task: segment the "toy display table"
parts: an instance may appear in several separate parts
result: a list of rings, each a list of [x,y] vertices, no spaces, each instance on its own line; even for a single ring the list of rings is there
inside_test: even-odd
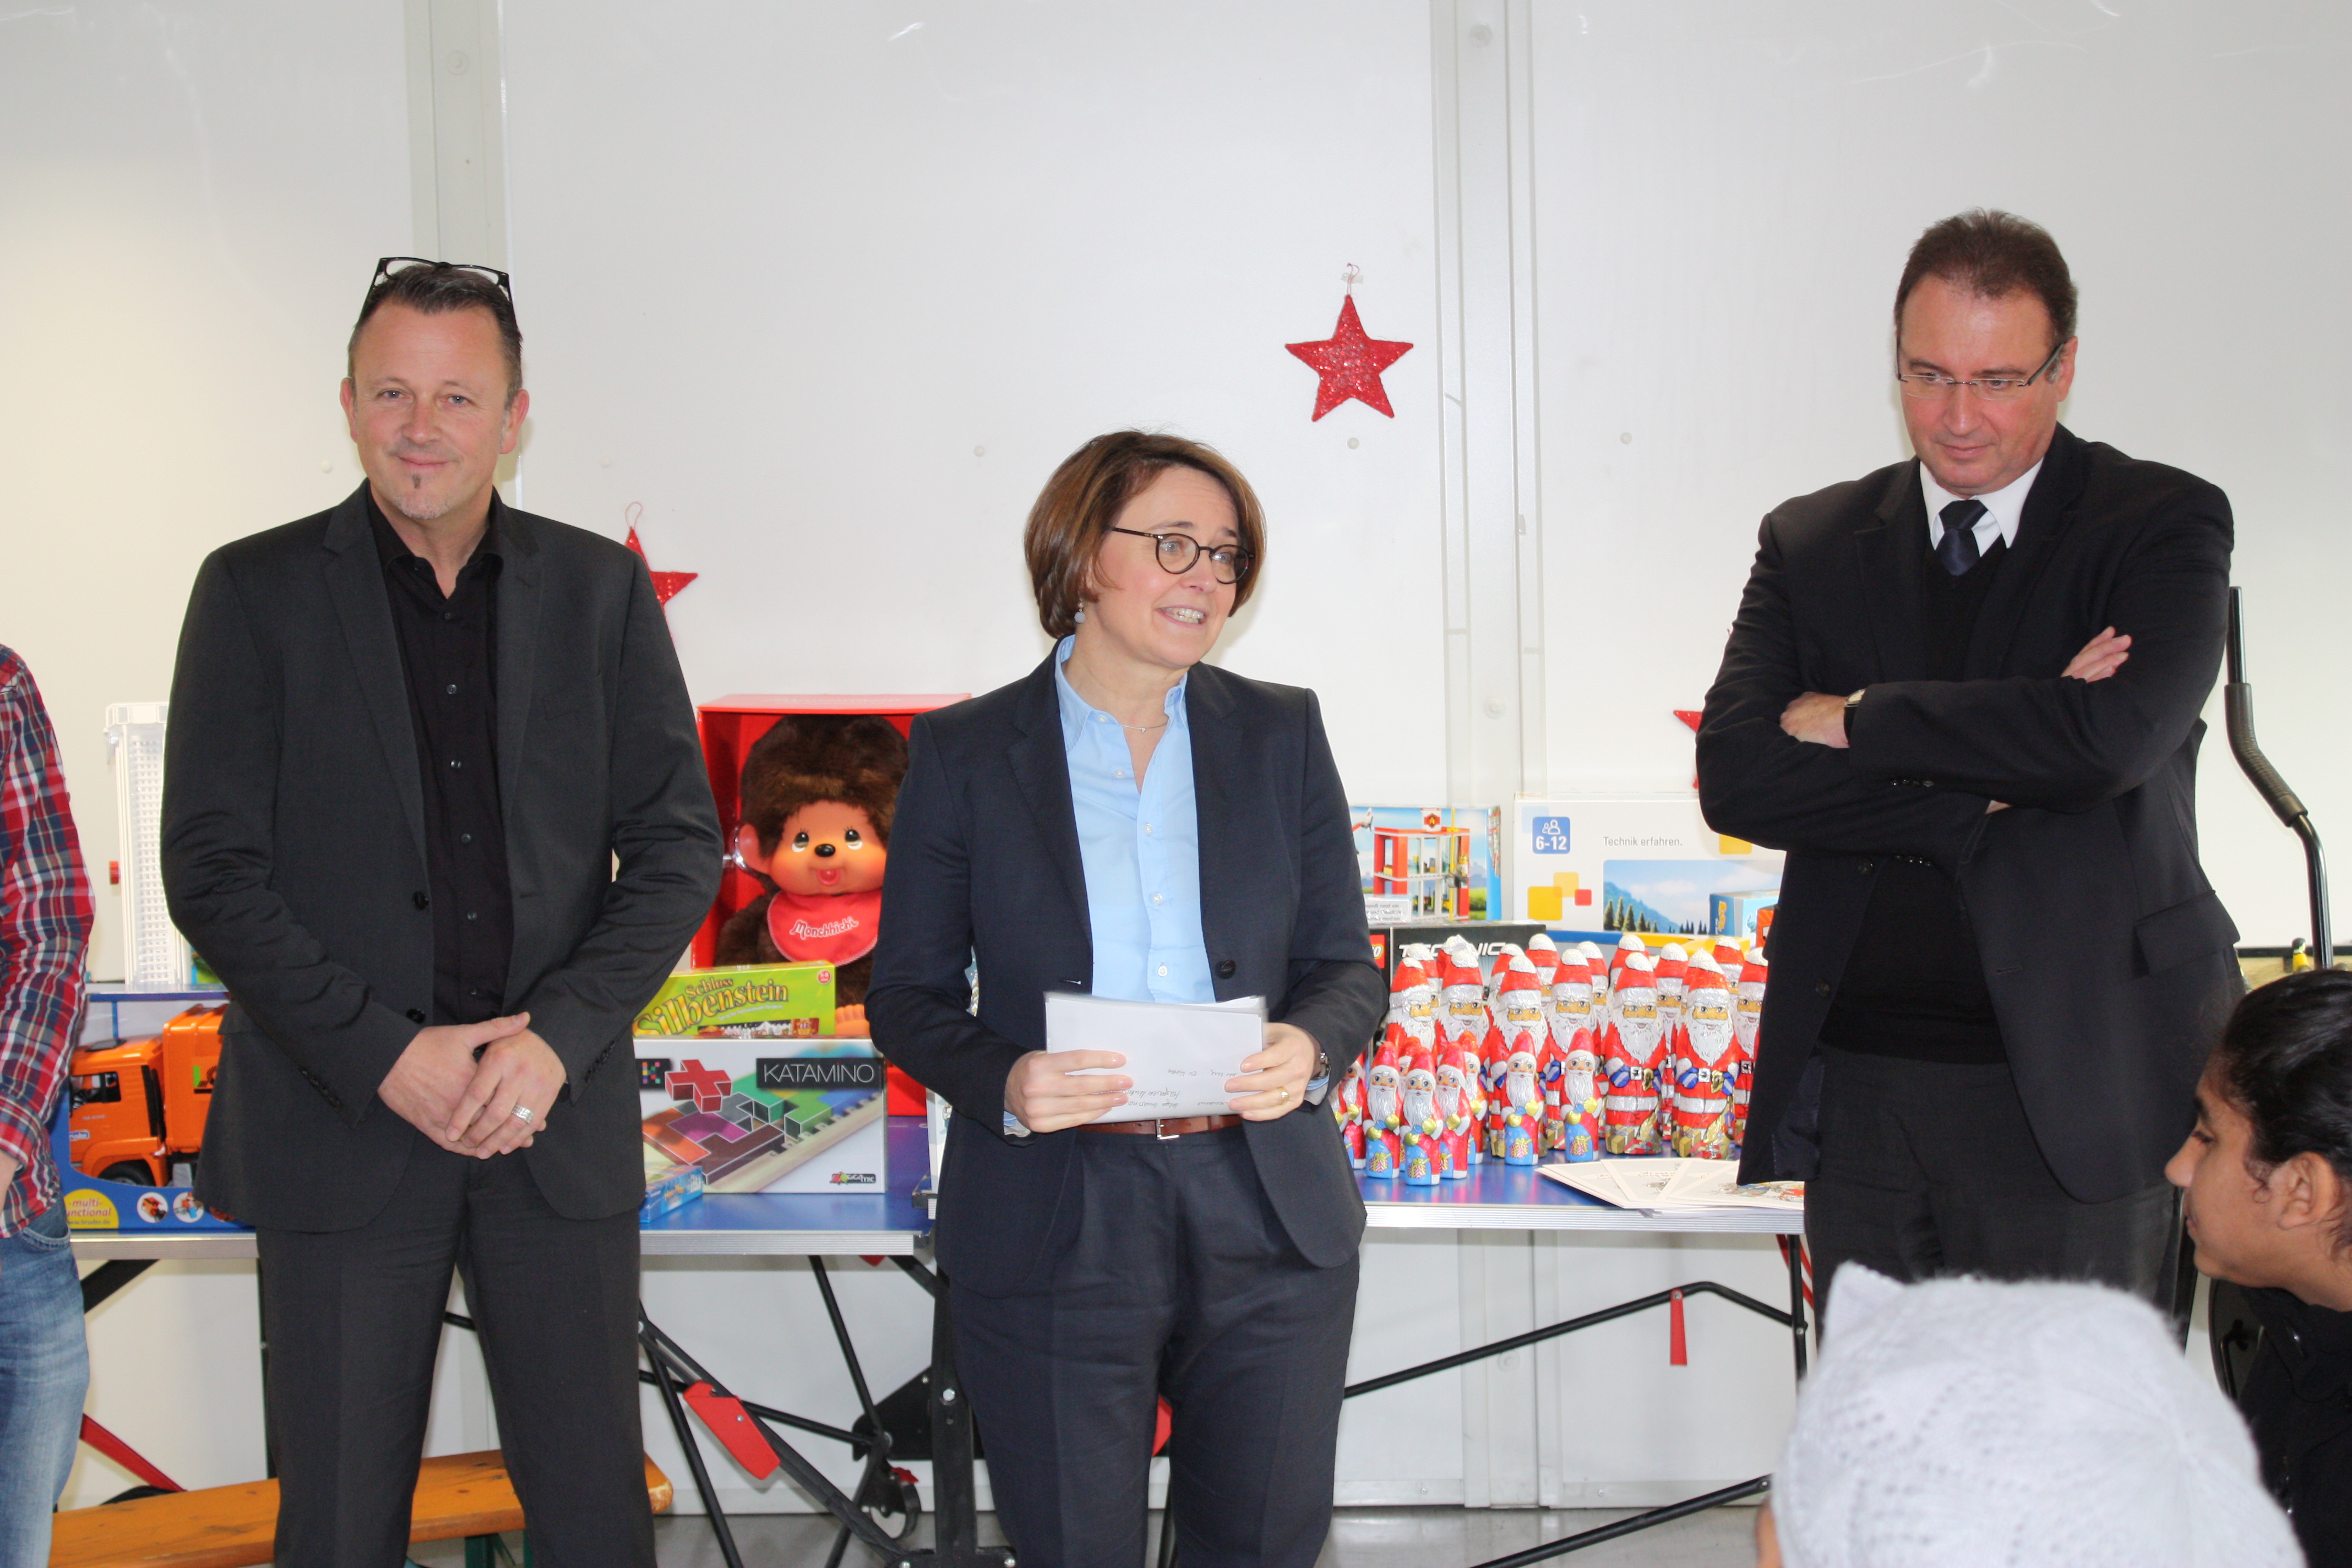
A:
[[[1347,1398],[1365,1394],[1660,1307],[1675,1308],[1682,1299],[1710,1294],[1790,1328],[1795,1374],[1800,1381],[1806,1374],[1809,1293],[1805,1275],[1801,1214],[1763,1209],[1692,1209],[1647,1211],[1613,1206],[1539,1174],[1536,1169],[1488,1161],[1475,1167],[1469,1179],[1418,1188],[1393,1178],[1359,1178],[1370,1228],[1695,1234],[1765,1234],[1779,1237],[1788,1272],[1789,1303],[1785,1311],[1712,1281],[1696,1281],[1348,1386]],[[1767,1491],[1770,1478],[1760,1477],[1479,1564],[1476,1568],[1522,1568]],[[1173,1557],[1163,1548],[1163,1568]],[[1163,1525],[1163,1542],[1173,1540]]]
[[[688,1405],[724,1425],[735,1405],[789,1477],[841,1521],[843,1542],[854,1536],[890,1563],[1003,1567],[1009,1552],[977,1546],[971,1429],[956,1377],[944,1282],[916,1256],[929,1241],[928,1144],[921,1118],[890,1119],[887,1191],[876,1194],[708,1195],[643,1226],[645,1257],[797,1256],[809,1258],[870,1432],[882,1427],[822,1261],[824,1257],[887,1257],[934,1298],[930,1406],[936,1547],[906,1552],[866,1511],[878,1503],[893,1512],[887,1458],[869,1446],[866,1473],[856,1497],[844,1494],[777,1436],[779,1426],[844,1442],[861,1441],[858,1435],[735,1398],[650,1321],[640,1323],[649,1370],[639,1375],[661,1391],[726,1562],[741,1563],[688,1419]],[[1638,1211],[1613,1207],[1523,1168],[1487,1162],[1470,1179],[1422,1189],[1392,1180],[1360,1180],[1370,1228],[1703,1234],[1772,1234],[1787,1238],[1801,1231],[1801,1216],[1767,1210]],[[1698,1295],[1714,1295],[1790,1327],[1797,1375],[1805,1372],[1807,1306],[1801,1247],[1785,1240],[1790,1294],[1786,1311],[1709,1281],[1697,1281],[1349,1386],[1349,1397],[1372,1392]],[[78,1256],[105,1264],[84,1279],[86,1306],[94,1306],[157,1260],[256,1257],[251,1232],[80,1232],[71,1238]],[[1518,1568],[1766,1490],[1769,1479],[1759,1478],[1483,1564],[1479,1568]],[[1163,1525],[1161,1563],[1172,1563],[1174,1533]]]

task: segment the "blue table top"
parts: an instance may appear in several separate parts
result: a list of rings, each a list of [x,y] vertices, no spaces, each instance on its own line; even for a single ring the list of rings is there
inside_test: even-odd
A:
[[[1801,1233],[1801,1214],[1761,1209],[1696,1209],[1654,1211],[1621,1208],[1539,1174],[1538,1168],[1489,1160],[1474,1166],[1469,1177],[1429,1186],[1410,1186],[1401,1178],[1358,1176],[1370,1226],[1374,1228],[1579,1229],[1771,1234]]]

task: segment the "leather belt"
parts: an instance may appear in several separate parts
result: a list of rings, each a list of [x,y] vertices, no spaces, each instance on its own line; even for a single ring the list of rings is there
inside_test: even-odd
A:
[[[1102,1132],[1155,1136],[1161,1141],[1170,1141],[1181,1136],[1214,1131],[1242,1124],[1245,1119],[1234,1113],[1175,1119],[1097,1123],[1087,1125],[1084,1130]]]

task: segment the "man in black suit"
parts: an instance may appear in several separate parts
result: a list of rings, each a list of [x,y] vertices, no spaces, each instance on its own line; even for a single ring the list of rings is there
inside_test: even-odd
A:
[[[163,862],[174,921],[227,984],[231,1001],[197,1185],[205,1201],[257,1227],[270,1372],[268,1419],[281,1486],[275,1562],[329,1568],[402,1563],[444,1305],[457,1268],[481,1336],[509,1464],[542,1560],[558,1564],[653,1563],[635,1380],[637,1206],[644,1190],[630,1028],[711,903],[722,853],[690,706],[657,600],[641,561],[613,542],[503,506],[492,480],[530,406],[505,275],[396,258],[380,266],[353,333],[342,401],[368,481],[333,510],[219,548],[199,569],[179,647],[166,762]]]
[[[2161,1167],[2185,1133],[2200,1063],[2238,984],[2231,923],[2198,864],[2193,800],[2200,713],[2221,657],[2232,527],[2227,499],[2209,482],[2077,437],[2056,422],[2075,367],[2075,289],[2048,233],[2008,214],[1975,210],[1931,226],[1914,248],[1895,296],[1899,398],[1917,458],[1784,503],[1770,513],[1698,739],[1701,799],[1711,825],[1788,852],[1742,1172],[1747,1179],[1809,1177],[1807,1231],[1820,1289],[1848,1258],[1906,1280],[1937,1273],[2088,1278],[2168,1300],[2179,1225]]]

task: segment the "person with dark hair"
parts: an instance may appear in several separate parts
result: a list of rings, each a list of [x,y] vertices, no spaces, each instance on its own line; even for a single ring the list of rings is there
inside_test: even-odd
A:
[[[341,401],[366,480],[331,510],[221,546],[199,567],[179,646],[166,746],[161,856],[173,919],[226,984],[221,1061],[196,1183],[203,1201],[256,1227],[270,1363],[267,1412],[280,1487],[274,1562],[293,1568],[402,1563],[452,1272],[461,1272],[488,1370],[502,1447],[541,1559],[562,1565],[653,1563],[636,1382],[637,1211],[644,1187],[631,1028],[709,908],[721,871],[719,831],[690,702],[646,567],[619,542],[505,506],[492,482],[530,408],[505,274],[396,257],[379,263],[352,341]]]
[[[2352,1566],[2352,973],[2315,971],[2285,977],[2252,992],[2237,1006],[2197,1087],[2197,1123],[2165,1171],[2180,1192],[2199,1270],[2238,1286],[2262,1331],[2238,1396],[2260,1453],[2265,1482],[2287,1510],[2312,1568]]]
[[[1338,1125],[1318,1101],[1370,1040],[1386,996],[1370,946],[1346,797],[1312,692],[1242,679],[1203,661],[1263,569],[1264,531],[1256,496],[1228,461],[1197,442],[1126,430],[1091,440],[1060,466],[1034,507],[1024,541],[1041,626],[1056,644],[1038,668],[1009,687],[915,719],[867,1011],[876,1045],[955,1109],[940,1182],[937,1252],[950,1286],[956,1361],[984,1439],[999,1519],[1026,1568],[1141,1563],[1156,1402],[1171,1406],[1170,1508],[1184,1563],[1308,1568],[1328,1532],[1339,1416],[1365,1218]],[[1264,999],[1265,1044],[1225,1085],[1230,1114],[1100,1122],[1132,1086],[1118,1051],[1046,1050],[1046,992],[1164,1004]]]
[[[1904,1281],[1943,1273],[2098,1280],[2170,1306],[2178,1268],[2176,1198],[2163,1179],[2211,1032],[2240,990],[2232,924],[2198,862],[2194,784],[2203,704],[2220,664],[2233,526],[2226,497],[2197,477],[2081,439],[2058,422],[2076,371],[2075,286],[2050,234],[2011,214],[1974,210],[1933,225],[1911,250],[1894,301],[1894,374],[1914,458],[1782,504],[1770,512],[1696,742],[1703,809],[1717,830],[1788,850],[1743,1160],[1743,1179],[1807,1178],[1807,1235],[1823,1289],[1848,1259]]]

